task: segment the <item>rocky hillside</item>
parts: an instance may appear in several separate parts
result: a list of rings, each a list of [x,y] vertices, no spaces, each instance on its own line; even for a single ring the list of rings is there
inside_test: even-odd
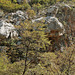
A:
[[[11,38],[18,35],[16,31],[15,32],[16,28],[15,30],[14,25],[20,25],[21,21],[23,24],[25,20],[29,20],[29,18],[32,23],[36,22],[39,23],[42,21],[45,21],[42,23],[46,24],[46,26],[45,33],[49,35],[48,36],[49,40],[52,40],[51,45],[52,43],[53,49],[52,47],[52,51],[56,50],[60,50],[63,51],[65,47],[70,46],[75,42],[75,7],[74,5],[66,4],[64,2],[62,3],[58,4],[60,3],[58,3],[54,5],[50,6],[47,7],[39,11],[37,15],[37,11],[35,16],[34,14],[34,10],[33,8],[29,10],[25,11],[19,10],[15,12],[7,13],[6,14],[2,11],[0,11],[1,15],[0,13],[0,17],[2,17],[0,20],[0,35],[2,35],[3,37],[0,37],[0,38],[4,38],[4,37],[4,35],[7,39],[10,35]]]
[[[75,64],[75,25],[75,1],[73,0],[34,0],[7,0],[7,3],[5,0],[1,0],[0,3],[0,75],[75,75],[75,70],[74,72]]]

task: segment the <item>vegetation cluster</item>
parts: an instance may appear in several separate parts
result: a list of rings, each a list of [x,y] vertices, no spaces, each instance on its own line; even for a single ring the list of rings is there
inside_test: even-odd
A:
[[[73,45],[70,47],[65,49],[63,53],[59,52],[61,51],[50,52],[49,48],[51,44],[50,41],[45,34],[44,29],[45,31],[45,24],[41,23],[36,23],[36,22],[32,24],[31,21],[25,21],[24,23],[20,23],[22,24],[14,27],[16,27],[19,34],[19,37],[14,39],[7,39],[0,44],[1,45],[6,46],[2,48],[0,48],[1,53],[0,51],[0,75],[69,75],[69,74],[73,75],[75,74],[74,69],[75,66],[74,63],[75,46]]]
[[[75,0],[28,0],[30,1],[25,0],[21,0],[20,4],[19,2],[18,4],[18,0],[0,0],[0,8],[6,11],[10,11],[9,12],[21,9],[22,10],[28,9],[32,7],[37,7],[37,9],[44,8],[46,6],[48,6],[56,3],[57,2],[63,2],[64,1],[65,2],[70,1],[75,2]]]
[[[26,10],[27,14],[28,14],[29,20],[25,20],[24,22],[20,23],[20,25],[15,25],[15,29],[16,28],[19,35],[18,37],[14,38],[11,39],[9,36],[9,38],[2,41],[0,38],[0,75],[75,75],[75,69],[74,71],[75,65],[75,55],[74,57],[75,51],[75,45],[71,45],[73,46],[67,48],[67,46],[63,52],[60,52],[60,50],[52,52],[51,52],[50,48],[52,39],[51,41],[50,39],[49,41],[48,34],[45,33],[46,28],[46,24],[44,24],[44,21],[42,21],[38,23],[34,22],[33,24],[30,20],[32,18],[36,16],[35,11],[29,8],[33,8],[39,10],[42,8],[44,8],[46,6],[54,4],[57,2],[67,1],[71,1],[75,2],[75,0],[29,0],[29,2],[26,1],[28,0],[23,0],[23,2],[19,3],[18,4],[17,0],[0,0],[0,8],[4,10],[5,11],[9,12],[19,10]]]

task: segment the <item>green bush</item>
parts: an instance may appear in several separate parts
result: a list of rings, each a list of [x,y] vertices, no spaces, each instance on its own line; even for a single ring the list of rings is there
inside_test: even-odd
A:
[[[13,0],[14,3],[17,3],[17,0]]]
[[[7,11],[11,12],[9,11],[14,11],[20,9],[26,9],[30,8],[29,4],[27,3],[19,4],[15,3],[18,1],[14,0],[14,3],[13,3],[9,0],[8,1],[4,0],[1,0],[0,3],[0,8],[4,9],[3,10]]]

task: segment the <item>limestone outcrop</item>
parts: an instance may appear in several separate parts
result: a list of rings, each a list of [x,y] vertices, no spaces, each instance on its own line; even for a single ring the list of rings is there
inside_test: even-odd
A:
[[[14,26],[10,23],[5,22],[4,20],[0,20],[0,39],[6,38],[10,38],[8,37],[12,38],[16,36],[18,36],[18,35]]]

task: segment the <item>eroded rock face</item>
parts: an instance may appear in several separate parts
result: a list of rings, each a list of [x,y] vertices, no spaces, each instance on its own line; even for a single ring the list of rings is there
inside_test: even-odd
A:
[[[18,35],[14,26],[10,23],[8,23],[2,20],[0,20],[0,39],[7,38],[9,37],[12,38],[16,36],[18,36]]]

